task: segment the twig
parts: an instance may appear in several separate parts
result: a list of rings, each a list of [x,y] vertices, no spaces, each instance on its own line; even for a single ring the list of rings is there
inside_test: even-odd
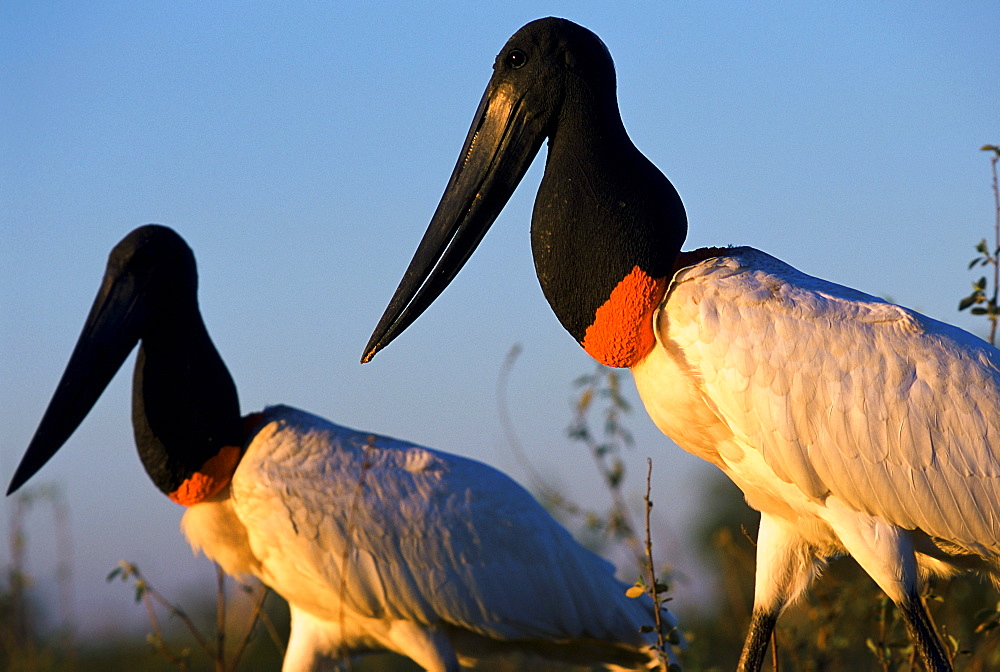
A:
[[[661,614],[660,586],[657,581],[652,550],[652,541],[650,523],[650,513],[653,505],[650,498],[651,486],[652,459],[647,457],[647,464],[646,487],[644,499],[645,505],[645,552],[650,581],[650,592],[654,606],[654,615],[657,640],[657,649],[660,659],[660,668],[665,671],[668,669],[667,664],[666,649],[668,645],[664,632],[663,620]]]
[[[251,615],[236,651],[234,652],[230,670],[236,670],[239,662],[243,654],[247,648],[252,637],[252,634],[257,623],[262,620],[264,602],[270,593],[270,589],[265,585],[261,584],[259,594],[254,603]]]
[[[516,361],[523,350],[521,344],[514,344],[507,353],[497,378],[496,390],[498,414],[502,430],[515,459],[525,472],[532,488],[545,500],[554,500],[558,497],[555,491],[535,469],[526,454],[511,421],[507,399],[508,379]]]
[[[136,584],[136,599],[143,601],[150,616],[150,620],[158,636],[162,639],[162,630],[159,626],[159,622],[152,607],[151,600],[154,600],[164,608],[173,616],[179,618],[202,649],[210,658],[214,658],[214,653],[211,646],[193,623],[184,610],[168,601],[165,597],[152,587],[134,564],[122,560],[117,568],[108,575],[107,580],[110,581],[120,575],[123,580],[134,577]]]
[[[879,625],[879,649],[884,652],[886,650],[888,635],[887,627],[888,613],[888,607],[889,601],[887,597],[882,597],[880,603],[881,615]],[[888,657],[884,653],[878,658],[884,672],[889,672],[890,668]]]
[[[581,379],[587,383],[576,405],[576,416],[570,429],[570,436],[585,443],[612,497],[612,504],[608,527],[610,531],[622,539],[636,558],[638,564],[642,564],[641,543],[635,531],[636,526],[621,491],[621,485],[624,479],[624,468],[619,461],[609,467],[605,458],[613,444],[600,444],[595,441],[589,430],[587,418],[593,399],[599,393],[611,398],[612,405],[605,423],[605,433],[627,445],[631,442],[631,435],[617,423],[617,410],[627,410],[627,404],[619,393],[617,377],[614,371],[598,364],[596,374]],[[603,390],[598,390],[598,382],[603,377],[607,379],[609,385]]]
[[[217,594],[216,646],[215,665],[217,672],[225,672],[225,637],[226,615],[225,575],[220,565],[216,564]]]
[[[154,607],[148,593],[144,593],[142,600],[147,612],[154,633],[146,639],[159,653],[165,657],[170,664],[175,665],[180,669],[185,670],[189,669],[188,663],[183,657],[174,655],[169,649],[166,644],[162,629]]]
[[[260,619],[264,626],[264,627],[272,641],[280,652],[284,653],[287,647],[287,645],[282,639],[269,615],[264,610],[260,614]]]
[[[517,343],[507,353],[497,379],[497,403],[499,419],[508,444],[516,460],[523,469],[528,479],[530,488],[549,510],[563,512],[571,517],[600,518],[596,513],[585,511],[583,507],[550,485],[546,480],[533,466],[513,426],[507,403],[507,396],[509,376],[523,348]],[[593,456],[595,448],[589,438],[589,434],[586,430],[586,422],[579,412],[580,404],[578,403],[577,417],[570,429],[570,437],[579,439],[582,427],[582,433],[587,435],[588,448]],[[584,396],[593,397],[593,390],[589,389],[584,391]],[[608,480],[602,469],[601,473],[607,484]]]
[[[1000,158],[1000,148],[996,145],[984,145],[980,150],[994,153],[990,158],[992,177],[992,189],[994,197],[994,240],[992,249],[987,246],[985,237],[976,246],[976,250],[981,254],[969,263],[969,270],[977,266],[992,265],[993,284],[991,298],[986,295],[987,283],[985,275],[973,283],[973,292],[959,302],[959,311],[970,308],[973,315],[985,315],[990,322],[989,341],[990,345],[996,345],[997,326],[1000,321],[1000,185],[998,181],[997,163]]]
[[[992,150],[995,154],[991,157],[992,183],[992,188],[994,196],[995,209],[994,240],[994,249],[1000,253],[1000,185],[998,185],[998,177],[997,164],[1000,157],[1000,147],[988,145],[980,148],[987,151]],[[993,263],[993,306],[996,308],[1000,291],[1000,263]],[[995,313],[991,317],[990,343],[995,345],[998,317]]]

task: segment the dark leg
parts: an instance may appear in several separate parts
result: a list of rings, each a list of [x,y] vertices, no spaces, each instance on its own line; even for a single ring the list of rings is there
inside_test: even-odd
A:
[[[930,672],[952,672],[953,668],[942,643],[933,628],[925,605],[919,595],[911,593],[898,605],[904,620],[909,634],[917,649],[926,668]]]
[[[754,609],[749,628],[737,669],[738,672],[758,672],[761,668],[770,639],[778,617],[778,611],[766,611],[762,609]]]

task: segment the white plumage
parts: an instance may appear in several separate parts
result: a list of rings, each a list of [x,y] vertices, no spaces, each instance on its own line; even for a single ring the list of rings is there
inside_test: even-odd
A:
[[[996,517],[1000,503],[1000,352],[967,332],[871,296],[811,277],[753,248],[736,248],[678,271],[654,319],[658,347],[633,369],[640,395],[657,425],[687,450],[720,466],[744,492],[749,503],[763,513],[762,526],[776,528],[780,546],[802,551],[796,559],[778,553],[772,567],[758,567],[758,591],[793,600],[820,559],[837,552],[850,551],[894,600],[902,600],[914,558],[922,571],[940,574],[974,566],[996,577],[1000,538]]]
[[[780,610],[806,587],[820,563],[832,555],[849,551],[894,600],[927,668],[942,672],[953,669],[919,594],[919,571],[945,574],[976,567],[997,580],[1000,531],[997,526],[1000,437],[1000,353],[971,335],[873,297],[804,275],[766,254],[747,248],[682,252],[688,217],[674,185],[631,143],[618,110],[614,64],[606,46],[594,33],[569,21],[550,17],[525,24],[504,44],[444,194],[411,261],[367,345],[362,361],[368,361],[414,321],[454,278],[497,217],[543,143],[548,143],[546,165],[532,212],[532,253],[542,290],[562,325],[598,362],[632,369],[644,404],[659,427],[685,449],[719,466],[744,492],[750,505],[761,511],[755,603],[739,669],[758,670]]]
[[[651,601],[628,599],[610,564],[579,545],[524,489],[500,472],[478,462],[383,437],[350,430],[287,406],[267,408],[228,489],[213,499],[190,507],[181,525],[192,546],[219,563],[228,574],[256,576],[287,599],[291,607],[292,631],[284,671],[313,670],[323,656],[386,649],[408,656],[429,671],[457,670],[457,659],[469,664],[484,653],[508,648],[533,650],[558,658],[622,662],[646,659],[647,641],[638,628],[653,624]]]
[[[391,439],[347,429],[283,405],[241,418],[235,384],[206,331],[197,304],[197,279],[194,255],[180,236],[167,227],[148,225],[132,231],[112,250],[98,294],[63,375],[12,480],[9,493],[21,487],[67,442],[132,350],[140,343],[133,383],[133,426],[139,456],[152,482],[174,501],[189,507],[181,523],[189,542],[233,576],[255,576],[289,601],[292,631],[283,667],[285,672],[314,671],[326,660],[385,648],[409,657],[430,672],[456,672],[462,663],[513,649],[565,661],[645,667],[653,658],[649,635],[639,632],[656,621],[651,598],[628,599],[612,565],[579,545],[523,488],[501,473],[481,463]]]

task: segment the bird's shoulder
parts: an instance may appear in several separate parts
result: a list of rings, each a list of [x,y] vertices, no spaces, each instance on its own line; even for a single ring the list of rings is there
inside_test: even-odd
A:
[[[878,297],[809,275],[768,254],[750,247],[736,247],[720,250],[696,263],[677,269],[663,304],[679,315],[699,309],[703,327],[705,314],[724,310],[741,312],[748,316],[763,311],[773,316],[784,316],[800,320],[832,320],[887,325],[916,334],[926,329],[922,316]]]

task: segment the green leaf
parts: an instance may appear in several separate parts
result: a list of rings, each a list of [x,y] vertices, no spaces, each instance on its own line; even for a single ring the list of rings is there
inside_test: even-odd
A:
[[[976,296],[977,295],[973,294],[962,299],[958,306],[958,310],[961,311],[966,309],[976,303]]]
[[[106,580],[107,582],[111,582],[120,575],[123,571],[122,567],[118,567],[114,569],[107,575]]]
[[[970,310],[971,314],[976,315],[984,315],[988,313],[988,310],[984,308],[980,307],[975,307]]]

